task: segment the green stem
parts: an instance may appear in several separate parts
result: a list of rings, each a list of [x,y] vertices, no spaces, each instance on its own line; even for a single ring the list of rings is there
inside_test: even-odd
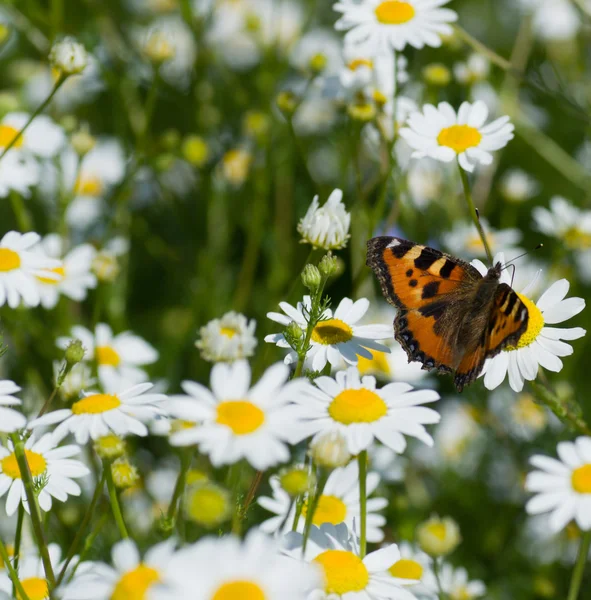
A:
[[[158,91],[160,84],[159,68],[154,66],[154,78],[151,86],[149,90],[144,109],[144,114],[143,125],[140,140],[140,149],[146,152],[147,141],[151,123],[155,108]]]
[[[319,468],[317,474],[317,483],[315,491],[312,495],[312,489],[308,495],[308,500],[302,546],[302,555],[304,555],[306,548],[313,520],[313,517],[318,505],[318,503],[323,492],[328,478],[328,474],[327,469]]]
[[[493,263],[493,257],[488,242],[473,201],[467,174],[464,169],[460,166],[458,161],[458,167],[464,191],[464,195],[466,200],[471,217],[477,229],[483,243],[486,254],[490,265]]]
[[[77,569],[81,563],[85,560],[86,556],[91,548],[93,547],[94,541],[101,531],[103,531],[108,522],[107,514],[103,514],[100,519],[96,523],[94,528],[85,540],[84,547],[81,553],[78,561],[75,565],[70,574],[68,580],[69,582],[73,578]]]
[[[24,513],[25,513],[23,505],[21,501],[18,508],[17,524],[16,528],[13,561],[13,565],[16,572],[18,572],[18,568],[20,556],[20,549],[22,538],[22,531],[24,519]],[[15,591],[14,584],[13,586],[13,597]]]
[[[495,64],[504,70],[512,72],[513,70],[511,62],[502,57],[490,49],[471,35],[458,25],[454,25],[454,30],[460,39],[473,48],[476,52],[481,54],[488,58],[491,63]]]
[[[263,471],[257,471],[253,479],[245,500],[241,515],[241,522],[246,518],[250,505],[252,502],[261,483],[263,476]]]
[[[367,457],[367,449],[358,454],[359,472],[360,511],[360,558],[364,559],[367,549],[367,466],[368,462]]]
[[[292,525],[292,531],[297,531],[297,529],[301,515],[304,502],[303,495],[297,498],[295,510],[294,517]]]
[[[19,228],[23,232],[31,231],[34,229],[31,215],[24,202],[22,197],[14,190],[9,193],[10,203]]]
[[[63,566],[58,576],[56,584],[59,586],[65,575],[68,567],[71,561],[78,550],[79,546],[83,539],[87,528],[95,512],[97,506],[102,495],[106,478],[104,469],[103,473],[99,482],[97,484],[93,496],[82,521],[78,528],[74,539],[69,549]]]
[[[35,493],[33,478],[26,457],[24,444],[17,434],[11,434],[11,438],[14,446],[14,451],[24,487],[34,533],[46,576],[51,588],[55,587],[55,577],[51,563],[48,547],[45,537],[40,510]]]
[[[17,573],[10,560],[8,553],[4,544],[0,538],[0,555],[9,573],[10,578],[12,581],[14,586],[18,592],[18,595],[21,600],[29,600],[29,599],[18,577]]]
[[[58,90],[67,79],[68,75],[61,73],[52,90],[48,96],[31,115],[28,120],[22,128],[6,146],[0,155],[0,160],[4,157],[11,148],[16,144],[20,137],[26,130],[35,118],[50,102]]]
[[[580,406],[573,400],[564,400],[559,398],[550,390],[548,385],[543,385],[532,380],[530,383],[538,400],[547,407],[565,424],[572,430],[585,435],[591,435],[591,429],[582,416]]]
[[[106,479],[107,486],[113,515],[122,538],[126,540],[129,536],[123,517],[115,485],[113,479],[111,469],[111,464],[108,460],[103,460],[103,472]]]
[[[582,581],[585,568],[585,566],[591,545],[591,530],[584,533],[581,539],[577,560],[573,572],[567,600],[577,600],[581,586]]]
[[[179,501],[183,495],[186,485],[187,473],[190,467],[192,459],[192,454],[190,450],[182,453],[180,470],[168,509],[167,514],[167,519],[172,525],[174,527],[179,505]]]
[[[440,575],[440,562],[438,558],[433,559],[433,570],[435,577],[439,594],[438,593],[440,600],[447,600],[448,596],[443,589],[441,582]]]

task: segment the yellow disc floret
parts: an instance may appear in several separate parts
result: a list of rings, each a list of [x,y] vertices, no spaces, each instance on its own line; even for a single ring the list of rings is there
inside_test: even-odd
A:
[[[5,147],[12,142],[12,141],[18,133],[18,130],[11,126],[7,125],[0,125],[0,147],[4,148]],[[18,148],[22,146],[23,142],[23,138],[21,135],[13,145],[12,148]]]
[[[582,494],[591,494],[591,464],[586,464],[573,471],[572,476],[572,486],[575,491]]]
[[[442,129],[437,138],[438,143],[442,146],[448,147],[452,149],[458,154],[465,152],[467,149],[478,146],[482,139],[482,134],[475,128],[468,125],[452,125],[452,126]]]
[[[115,367],[119,365],[121,361],[120,357],[116,350],[110,346],[100,346],[96,348],[96,355],[98,364],[101,365],[113,366]]]
[[[50,597],[49,596],[47,581],[45,579],[38,577],[33,577],[22,580],[21,582],[23,589],[29,600],[43,600]],[[17,599],[22,600],[21,596],[17,592]]]
[[[405,23],[413,19],[415,15],[415,9],[411,3],[397,0],[387,0],[379,4],[375,9],[375,14],[378,21],[383,24],[390,25],[397,25]]]
[[[358,592],[364,590],[367,586],[369,582],[369,574],[366,567],[360,558],[351,552],[342,550],[328,550],[315,557],[314,562],[318,564],[323,568],[325,577],[325,590],[327,594],[337,594],[342,595],[351,592]]]
[[[74,415],[87,414],[98,414],[112,410],[120,406],[121,402],[116,395],[106,394],[94,394],[76,402],[72,406],[72,411]]]
[[[160,581],[160,576],[156,570],[144,564],[141,564],[134,569],[125,573],[118,581],[111,596],[110,600],[145,600],[149,588],[156,583]]]
[[[34,477],[38,477],[46,472],[47,466],[45,458],[40,454],[29,450],[25,450],[25,454],[31,475]],[[13,452],[1,460],[0,463],[3,473],[13,479],[21,479],[21,476],[16,456]]]
[[[404,579],[416,580],[420,580],[423,574],[423,568],[421,564],[414,560],[408,559],[401,559],[392,565],[388,570],[393,577]]]
[[[353,337],[353,332],[350,326],[346,323],[339,319],[332,318],[320,322],[315,326],[311,337],[314,342],[325,345],[330,345],[347,342]]]
[[[250,581],[231,581],[220,586],[210,600],[266,600],[267,596],[258,584]]]
[[[243,400],[221,402],[217,408],[217,417],[216,422],[227,426],[232,430],[235,435],[243,435],[252,433],[258,429],[265,421],[265,415],[263,411],[251,402]]]
[[[330,523],[334,525],[344,522],[347,512],[346,506],[342,500],[332,495],[321,495],[312,519],[313,524],[319,526],[325,523]],[[302,506],[302,516],[307,515],[307,505]]]
[[[528,346],[536,340],[541,331],[544,326],[544,319],[542,313],[535,303],[525,296],[518,293],[517,294],[528,310],[528,322],[526,330],[519,339],[516,346],[507,346],[504,351],[510,351]]]
[[[11,271],[19,268],[21,264],[21,260],[19,254],[16,252],[7,248],[0,248],[0,271]]]
[[[388,408],[383,399],[377,393],[364,388],[359,389],[347,389],[337,395],[332,401],[328,409],[329,414],[334,420],[347,425],[355,423],[369,423],[377,421],[387,414]]]

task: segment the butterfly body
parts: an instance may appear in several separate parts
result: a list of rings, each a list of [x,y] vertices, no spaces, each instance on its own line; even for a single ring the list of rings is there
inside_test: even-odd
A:
[[[400,238],[383,236],[368,241],[367,263],[374,271],[379,280],[386,299],[398,309],[394,322],[395,337],[407,353],[409,360],[420,361],[426,370],[436,369],[440,373],[455,373],[454,383],[459,391],[478,377],[487,358],[494,356],[507,346],[515,345],[527,328],[528,316],[527,307],[509,285],[501,282],[501,263],[491,267],[485,276],[469,263],[440,251]]]

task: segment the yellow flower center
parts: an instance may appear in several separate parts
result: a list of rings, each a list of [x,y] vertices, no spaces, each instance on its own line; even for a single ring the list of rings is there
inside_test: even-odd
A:
[[[360,558],[349,551],[339,550],[327,550],[316,557],[314,561],[322,567],[324,571],[325,581],[325,590],[327,594],[345,594],[351,592],[358,592],[364,590],[369,582],[369,574],[366,567]]]
[[[473,596],[468,590],[465,586],[463,586],[453,591],[450,595],[451,600],[472,600]]]
[[[318,72],[322,71],[326,68],[328,61],[327,56],[321,53],[317,53],[309,59],[309,67],[314,71]]]
[[[375,15],[380,23],[388,25],[396,25],[405,23],[413,19],[415,15],[415,10],[412,3],[395,0],[387,0],[377,6],[375,10]]]
[[[353,337],[353,332],[350,326],[346,323],[339,319],[332,318],[320,322],[316,325],[312,333],[312,340],[317,343],[325,345],[332,345],[347,342]]]
[[[22,580],[21,582],[24,591],[29,599],[30,600],[43,600],[49,597],[48,586],[46,580],[38,577],[33,577]],[[17,592],[17,599],[22,600],[21,596]]]
[[[409,559],[402,559],[392,565],[388,570],[393,577],[405,579],[420,580],[423,574],[423,568],[421,564],[416,561]]]
[[[528,324],[526,330],[519,339],[516,346],[507,346],[504,351],[511,351],[528,346],[536,340],[541,331],[544,326],[544,321],[543,316],[540,310],[533,301],[521,294],[517,293],[518,296],[525,305],[528,310]]]
[[[25,450],[25,454],[32,477],[37,477],[45,473],[47,467],[47,463],[42,455],[38,453],[29,450]],[[21,479],[21,476],[17,460],[16,455],[13,453],[0,461],[1,468],[3,473],[13,479]]]
[[[362,67],[366,67],[373,70],[373,61],[369,59],[363,58],[356,58],[349,62],[347,66],[351,71],[355,71]]]
[[[111,469],[113,480],[116,486],[117,487],[122,489],[131,487],[137,483],[139,479],[139,474],[137,468],[126,460],[119,459],[111,464]]]
[[[7,248],[0,248],[0,271],[11,271],[19,268],[21,264],[21,260],[19,254],[16,252]]]
[[[584,494],[591,494],[591,464],[586,464],[573,471],[572,476],[572,483],[573,489],[579,493]]]
[[[75,193],[80,195],[97,197],[101,195],[103,191],[103,185],[101,180],[96,176],[82,176],[77,179],[75,183],[74,190]]]
[[[567,230],[563,235],[564,242],[571,250],[582,250],[591,248],[591,234],[583,231],[579,228],[575,226]]]
[[[204,483],[188,493],[186,505],[187,516],[195,522],[206,527],[214,527],[225,521],[230,516],[232,508],[228,492],[224,489],[214,484]]]
[[[520,395],[516,401],[511,407],[511,413],[516,422],[533,428],[537,430],[542,429],[546,424],[547,420],[546,413],[543,408],[543,407],[536,403],[532,395],[525,393]]]
[[[265,421],[265,413],[251,402],[244,400],[238,400],[236,401],[226,401],[218,404],[216,422],[227,426],[232,430],[235,435],[243,435],[252,433],[258,429]]]
[[[6,147],[14,138],[18,134],[18,130],[8,125],[0,125],[0,147]],[[22,146],[23,142],[23,138],[21,135],[18,140],[13,144],[12,148],[18,148]]]
[[[59,277],[55,278],[55,279],[47,277],[43,277],[37,276],[37,280],[42,283],[51,285],[55,285],[59,283],[65,276],[65,270],[63,266],[59,266],[50,270],[50,272],[57,274]]]
[[[188,469],[186,477],[186,482],[188,486],[192,485],[196,483],[204,482],[208,480],[208,476],[205,472],[197,469]],[[191,428],[195,426],[194,424],[191,424]]]
[[[466,248],[474,252],[479,251],[484,252],[484,247],[482,239],[479,235],[475,234],[469,237],[465,242]],[[487,234],[486,238],[488,245],[492,248],[495,244],[494,236]]]
[[[310,483],[310,477],[307,470],[303,468],[294,468],[280,476],[281,487],[291,495],[295,496],[305,492],[308,488]]]
[[[118,366],[121,361],[119,354],[110,346],[101,346],[96,348],[96,354],[98,365]]]
[[[106,412],[114,409],[120,406],[121,402],[116,395],[106,394],[94,394],[76,402],[72,406],[72,411],[74,415],[87,414],[97,414]]]
[[[347,425],[355,423],[369,423],[377,421],[387,414],[388,408],[383,399],[376,393],[364,388],[359,389],[347,389],[337,395],[332,401],[328,409],[329,414],[334,420]]]
[[[346,506],[342,500],[332,495],[322,495],[319,499],[317,507],[314,513],[312,521],[314,525],[319,526],[325,523],[330,523],[334,525],[344,522],[347,512]],[[305,517],[307,513],[307,504],[302,507],[302,515]]]
[[[237,329],[233,327],[221,327],[220,330],[220,334],[226,337],[231,339],[232,338],[238,333]]]
[[[372,355],[371,359],[359,356],[357,366],[360,374],[364,375],[370,373],[377,373],[385,375],[391,375],[391,369],[385,352],[373,350],[368,350]]]
[[[432,523],[427,526],[428,532],[432,535],[438,539],[442,541],[446,538],[446,529],[445,524],[441,523]]]
[[[151,586],[160,581],[159,573],[154,569],[143,564],[141,564],[134,569],[125,573],[118,581],[109,600],[144,600],[147,596],[147,592]]]
[[[470,148],[478,146],[482,138],[481,134],[476,128],[466,125],[454,125],[449,127],[442,129],[437,138],[438,143],[442,146],[448,147],[452,149],[458,154],[463,152]]]
[[[259,585],[250,581],[241,580],[237,581],[229,582],[220,586],[210,600],[266,600],[267,596],[266,595]]]

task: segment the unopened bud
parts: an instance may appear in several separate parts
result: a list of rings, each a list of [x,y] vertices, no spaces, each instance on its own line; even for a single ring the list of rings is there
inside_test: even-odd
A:
[[[423,68],[422,74],[425,81],[430,85],[438,87],[445,87],[451,82],[451,73],[447,66],[441,63],[432,63]]]
[[[112,463],[110,467],[115,486],[120,489],[127,489],[136,485],[139,480],[139,473],[136,467],[130,463],[127,459],[119,458]]]
[[[314,484],[314,477],[311,471],[303,466],[297,466],[283,470],[279,475],[279,481],[281,486],[292,498],[306,493]]]
[[[124,440],[114,434],[108,434],[97,439],[94,443],[94,448],[99,457],[110,460],[114,460],[121,457],[125,454],[126,448]]]
[[[326,277],[330,277],[336,273],[338,268],[337,258],[329,252],[321,260],[319,264],[318,268],[322,276]]]
[[[287,326],[285,332],[286,336],[294,340],[300,340],[304,334],[302,329],[296,322],[292,321]]]
[[[332,469],[344,466],[350,462],[351,455],[348,449],[346,439],[338,432],[332,431],[321,434],[312,440],[310,452],[312,459],[316,465]]]
[[[313,74],[320,74],[325,70],[328,63],[328,60],[326,55],[322,53],[318,53],[310,58],[309,63],[309,67]]]
[[[152,30],[147,35],[143,49],[145,55],[150,61],[156,64],[160,64],[174,58],[176,54],[176,49],[164,32],[157,30]]]
[[[80,362],[84,359],[85,349],[81,341],[77,339],[73,339],[65,350],[65,359],[67,364],[70,369],[76,364]]]
[[[278,94],[276,99],[277,105],[281,112],[288,116],[292,116],[298,106],[299,98],[291,91],[283,91]]]
[[[72,134],[71,139],[72,146],[79,156],[83,156],[93,149],[96,144],[96,138],[91,135],[87,127],[83,127]]]
[[[88,62],[88,55],[83,45],[77,42],[72,38],[68,37],[59,42],[55,43],[50,52],[49,59],[52,67],[64,75],[70,75],[77,74],[83,71]]]
[[[208,144],[202,137],[195,135],[188,135],[184,140],[182,144],[182,153],[184,158],[192,165],[197,167],[201,167],[206,164],[210,156],[210,152]]]
[[[207,528],[215,528],[230,518],[232,514],[233,506],[230,493],[225,489],[218,485],[210,482],[206,482],[195,486],[186,493],[185,508],[185,513],[187,518],[200,525]]]
[[[432,557],[437,557],[449,555],[458,546],[461,541],[461,537],[458,525],[454,520],[449,517],[440,518],[436,515],[432,515],[429,519],[418,526],[417,531],[417,540],[421,549]]]
[[[322,281],[322,277],[320,272],[318,268],[311,264],[307,264],[304,268],[301,275],[302,281],[305,287],[306,287],[312,291],[315,291],[321,285]]]

